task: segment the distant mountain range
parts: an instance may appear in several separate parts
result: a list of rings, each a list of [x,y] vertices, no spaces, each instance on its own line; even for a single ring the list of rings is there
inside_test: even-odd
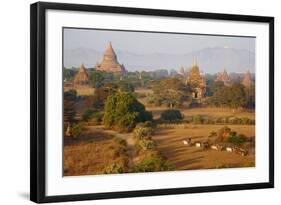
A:
[[[189,68],[192,64],[194,58],[196,58],[199,66],[202,71],[206,73],[214,73],[222,71],[225,68],[229,72],[241,73],[250,70],[251,72],[255,72],[255,53],[246,50],[218,47],[212,47],[188,53],[182,54],[156,53],[146,54],[138,54],[126,51],[119,50],[115,50],[118,58],[119,63],[124,64],[126,69],[129,71],[142,70],[149,71],[159,69],[166,69],[170,70],[173,69],[178,70],[182,66],[185,68]],[[64,55],[64,66],[68,68],[71,67],[78,67],[83,62],[88,69],[94,67],[97,62],[101,62],[103,56],[103,52],[92,49],[78,48],[74,49],[65,50]]]

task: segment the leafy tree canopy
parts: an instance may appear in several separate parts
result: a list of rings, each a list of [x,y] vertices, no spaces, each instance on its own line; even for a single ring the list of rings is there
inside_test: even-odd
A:
[[[145,111],[145,107],[141,103],[137,101],[136,97],[131,93],[127,92],[121,92],[123,91],[116,93],[108,97],[105,104],[105,112],[103,120],[105,127],[110,128],[115,128],[121,131],[129,131],[133,129],[139,121],[140,122],[150,121],[152,120],[152,116],[151,112],[149,112]]]
[[[182,105],[185,101],[188,101],[191,97],[191,88],[183,83],[182,81],[176,78],[169,78],[158,81],[152,86],[153,94],[153,99],[152,101],[156,104],[160,104],[158,105],[164,104],[172,108],[176,106]]]

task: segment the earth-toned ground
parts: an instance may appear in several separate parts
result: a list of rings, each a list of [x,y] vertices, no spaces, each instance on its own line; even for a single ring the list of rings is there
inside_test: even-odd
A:
[[[157,141],[159,150],[176,168],[176,170],[201,169],[211,168],[230,167],[237,167],[254,166],[255,160],[254,147],[249,151],[249,155],[243,156],[237,154],[224,151],[218,151],[210,149],[206,149],[198,148],[194,146],[190,146],[184,145],[183,140],[190,138],[197,141],[206,140],[208,135],[212,130],[216,130],[222,127],[219,125],[194,125],[187,128],[180,128],[180,127],[172,129],[159,128],[155,130],[155,134],[152,138]],[[231,125],[230,128],[244,134],[248,137],[253,137],[255,134],[255,126]]]
[[[157,143],[157,148],[160,153],[167,158],[168,162],[173,166],[175,170],[187,170],[198,169],[238,167],[251,167],[255,166],[255,152],[254,145],[252,145],[247,156],[242,156],[238,154],[224,151],[218,151],[210,149],[204,149],[193,146],[188,146],[183,143],[183,140],[190,138],[197,141],[206,140],[209,133],[214,130],[218,130],[223,125],[195,125],[190,124],[186,125],[180,125],[170,126],[166,129],[165,126],[160,126],[156,128],[152,137]],[[74,140],[70,138],[65,138],[64,159],[64,175],[79,175],[102,174],[105,167],[119,160],[114,157],[111,150],[114,145],[113,136],[126,140],[127,144],[127,156],[130,164],[137,160],[135,154],[135,141],[132,133],[117,133],[116,131],[106,130],[100,125],[96,126],[89,126],[85,128],[81,137]],[[245,135],[250,138],[255,136],[255,126],[251,125],[229,125],[230,128],[244,134]]]

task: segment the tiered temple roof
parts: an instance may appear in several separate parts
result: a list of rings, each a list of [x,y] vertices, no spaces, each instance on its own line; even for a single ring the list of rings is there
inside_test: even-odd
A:
[[[75,77],[74,80],[74,84],[77,85],[88,85],[89,83],[89,77],[84,65],[85,64],[81,64],[81,65],[78,72]]]
[[[117,56],[112,46],[111,42],[110,42],[105,51],[103,59],[101,63],[97,63],[96,65],[96,69],[98,70],[110,72],[124,72],[126,71],[124,66],[123,64],[119,64],[118,59],[117,61]]]
[[[230,86],[231,84],[231,80],[226,70],[225,71],[225,68],[223,72],[219,72],[215,81],[218,82],[223,82],[225,86]]]
[[[200,73],[199,67],[196,61],[195,61],[192,66],[188,74],[187,81],[191,86],[193,90],[192,95],[194,100],[200,100],[205,97],[206,89],[206,83],[204,78]]]
[[[184,67],[180,67],[179,71],[178,69],[178,74],[184,76],[186,76],[186,73]]]
[[[199,87],[206,87],[206,84],[204,78],[202,77],[200,73],[199,66],[198,67],[197,62],[194,62],[188,74],[187,82],[191,84],[192,86]]]
[[[252,79],[251,74],[248,70],[246,74],[245,72],[244,79],[242,80],[242,84],[247,88],[251,87],[254,83]]]

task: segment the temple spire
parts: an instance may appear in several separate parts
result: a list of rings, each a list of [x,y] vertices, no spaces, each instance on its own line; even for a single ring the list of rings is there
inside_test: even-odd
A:
[[[110,72],[124,72],[126,71],[124,66],[123,64],[119,64],[118,59],[117,61],[117,56],[113,48],[112,43],[111,41],[110,41],[107,46],[105,50],[102,62],[99,64],[98,62],[96,65],[96,69],[99,70]]]

